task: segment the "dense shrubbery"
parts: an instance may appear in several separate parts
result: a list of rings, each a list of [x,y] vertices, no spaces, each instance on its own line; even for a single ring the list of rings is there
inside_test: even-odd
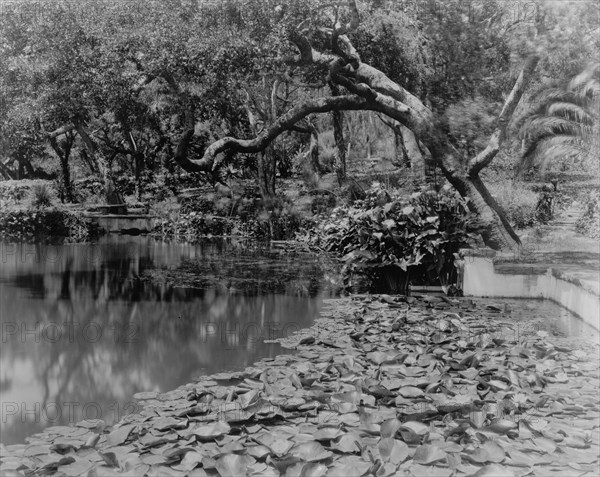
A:
[[[48,207],[52,205],[52,194],[49,188],[44,184],[36,184],[31,188],[30,202],[32,207],[37,209],[44,208]]]
[[[585,212],[579,219],[576,224],[576,230],[582,234],[594,238],[600,238],[600,193],[596,191],[589,194],[585,207]]]
[[[75,194],[78,200],[83,203],[97,203],[103,200],[104,188],[102,181],[98,178],[94,177],[88,177],[74,182]]]
[[[173,217],[163,218],[155,228],[154,233],[165,237],[173,237],[185,239],[188,241],[195,241],[205,236],[211,236],[231,235],[234,227],[234,221],[225,218],[197,212],[192,212],[185,214],[179,214]]]
[[[505,181],[490,184],[490,191],[505,211],[510,222],[516,229],[521,229],[533,226],[539,223],[538,211],[539,195],[521,182]]]
[[[317,231],[316,241],[321,248],[338,253],[345,263],[343,268],[344,282],[348,288],[356,288],[357,281],[366,282],[369,288],[394,292],[405,291],[409,283],[434,283],[451,284],[455,279],[454,255],[461,248],[476,242],[480,228],[469,212],[465,203],[457,194],[445,189],[439,193],[429,190],[414,194],[408,198],[390,197],[387,192],[378,188],[370,191],[365,200],[357,202],[352,207],[335,209],[330,220]]]
[[[3,206],[8,206],[20,204],[26,199],[34,194],[34,191],[44,187],[49,196],[52,194],[52,182],[44,180],[11,180],[7,181],[0,181],[0,204]]]
[[[259,239],[280,240],[288,240],[295,239],[297,233],[314,225],[312,221],[304,217],[295,210],[293,205],[279,197],[258,203],[252,198],[243,198],[232,200],[225,197],[209,199],[205,197],[199,197],[190,202],[185,201],[180,210],[167,214],[153,232],[159,236],[184,238],[189,241],[194,241],[206,236],[237,235]],[[232,210],[233,214],[224,212]]]
[[[269,214],[244,220],[239,217],[222,217],[195,212],[162,219],[153,232],[157,235],[164,237],[173,237],[187,240],[192,242],[208,236],[226,236],[235,235],[258,239],[277,240],[293,240],[298,232],[312,226],[313,223],[294,214],[281,213]]]
[[[30,241],[34,240],[63,238],[69,241],[79,242],[88,240],[98,234],[98,230],[78,214],[67,211],[55,209],[21,209],[23,210],[0,211],[0,239],[8,241]]]

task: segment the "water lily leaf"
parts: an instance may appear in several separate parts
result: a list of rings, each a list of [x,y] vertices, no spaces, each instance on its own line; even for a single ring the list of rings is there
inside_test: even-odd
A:
[[[540,432],[544,430],[548,427],[549,423],[547,420],[543,419],[533,419],[529,421],[525,421],[526,424],[532,429],[536,431]]]
[[[321,464],[297,462],[292,465],[288,467],[285,473],[285,477],[295,477],[324,476],[327,471],[327,467]]]
[[[398,392],[402,397],[407,398],[411,398],[420,397],[424,395],[424,392],[420,389],[416,387],[412,386],[404,386],[399,389]]]
[[[252,446],[247,448],[247,453],[254,458],[260,460],[264,459],[270,454],[271,450],[267,446],[263,445],[258,445],[256,446]]]
[[[470,421],[475,428],[479,429],[483,426],[486,421],[486,417],[485,412],[481,411],[474,411],[470,413]]]
[[[257,476],[263,477],[261,476],[272,477],[279,477],[279,473],[273,468],[264,463],[259,462],[255,462],[254,464],[249,465],[247,471],[247,475],[252,476]]]
[[[340,462],[335,462],[328,470],[327,477],[361,477],[366,475],[371,466],[369,462],[360,462],[359,465],[353,464],[347,464]]]
[[[465,457],[469,459],[471,461],[480,464],[486,463],[490,461],[490,457],[488,453],[485,449],[481,448],[477,448],[470,454],[465,455]]]
[[[128,425],[124,425],[115,429],[109,434],[107,438],[107,442],[108,446],[117,446],[125,442],[129,436],[131,432],[136,426],[132,424]]]
[[[289,451],[295,444],[286,438],[281,434],[274,435],[276,434],[268,433],[270,434],[264,434],[256,439],[258,443],[267,447],[277,456],[280,457],[286,455]]]
[[[174,447],[166,450],[161,454],[167,459],[169,464],[175,463],[180,461],[185,454],[194,450],[190,447]]]
[[[152,421],[154,429],[160,431],[164,431],[175,428],[176,429],[180,429],[184,428],[187,424],[187,420],[182,420],[176,419],[172,417],[162,417]]]
[[[49,450],[50,450],[59,454],[63,455],[67,454],[72,451],[76,451],[77,449],[73,444],[63,443],[57,443],[59,444],[54,444],[50,446]],[[45,453],[48,453],[47,447]]]
[[[150,432],[139,439],[139,441],[144,447],[149,448],[158,446],[166,443],[170,440],[172,441],[177,439],[171,439],[166,435],[162,435],[158,436]]]
[[[153,454],[148,454],[140,456],[141,462],[150,466],[161,464],[164,464],[168,462],[168,460],[165,456]]]
[[[229,454],[225,454],[216,461],[215,467],[219,474],[223,477],[246,476],[248,466],[255,463],[255,459],[247,455]]]
[[[340,414],[356,413],[357,411],[357,407],[355,403],[342,402],[333,406],[336,412]]]
[[[376,351],[367,354],[367,358],[377,365],[385,363],[390,363],[395,362],[396,357],[401,355],[399,353],[393,352],[388,352]]]
[[[86,474],[93,466],[92,462],[86,459],[77,458],[74,462],[59,467],[59,471],[71,477],[77,477]]]
[[[348,403],[356,404],[361,402],[362,397],[362,393],[355,391],[350,392],[334,394],[332,396],[332,400],[337,401]]]
[[[491,464],[481,468],[469,477],[515,477],[515,475],[512,471],[505,467],[497,464]]]
[[[447,454],[443,451],[437,446],[432,444],[425,444],[418,447],[417,448],[413,457],[413,462],[418,463],[416,464],[430,465],[436,462],[441,461],[446,459]]]
[[[189,472],[197,467],[201,464],[204,455],[198,452],[194,451],[188,451],[183,458],[179,464],[172,466],[172,468],[185,472]]]
[[[103,460],[106,466],[111,467],[118,467],[120,466],[116,455],[114,452],[108,452],[104,453],[100,452],[98,453]]]
[[[427,369],[422,367],[416,366],[413,366],[409,367],[404,367],[398,371],[402,374],[407,377],[417,377],[425,375],[427,373]]]
[[[328,459],[332,456],[331,452],[326,450],[319,442],[315,441],[311,441],[297,444],[291,449],[289,453],[293,456],[297,457],[306,462],[317,462]]]
[[[564,444],[570,447],[581,449],[589,448],[590,447],[590,443],[585,439],[581,436],[569,436],[564,440]]]
[[[157,397],[159,393],[157,392],[140,392],[133,395],[133,398],[137,400],[148,400],[157,398]]]
[[[103,420],[99,419],[94,419],[90,420],[85,420],[79,421],[76,425],[77,427],[81,427],[92,430],[96,430],[100,431],[103,430],[106,425],[106,424]]]
[[[487,441],[480,447],[487,452],[488,456],[488,461],[494,463],[498,463],[502,462],[505,458],[505,452],[503,448],[493,441]]]
[[[541,450],[550,454],[554,453],[557,447],[555,443],[550,439],[542,437],[538,437],[533,439],[534,444]]]
[[[499,434],[505,434],[510,431],[512,431],[518,428],[518,424],[516,422],[505,419],[498,419],[490,425],[485,428],[485,430]]]
[[[520,451],[516,450],[509,450],[510,459],[509,457],[506,462],[513,466],[525,467],[529,467],[533,466],[536,462],[533,458],[526,454]]]
[[[409,421],[402,424],[398,431],[401,435],[403,441],[409,444],[416,444],[421,443],[423,439],[429,432],[429,427],[421,422],[413,421]]]
[[[453,469],[430,466],[416,464],[410,466],[410,472],[412,476],[417,477],[450,477],[454,473]]]
[[[304,338],[299,341],[299,345],[309,345],[314,344],[316,340],[314,336],[309,336]]]
[[[394,418],[395,419],[390,419],[383,422],[380,427],[380,432],[382,438],[394,437],[402,424],[398,419]]]
[[[242,394],[238,398],[238,402],[241,406],[242,409],[246,409],[250,406],[258,402],[262,393],[258,390],[254,389]]]
[[[328,441],[336,439],[344,433],[338,428],[326,427],[318,430],[314,435],[314,439],[318,441]]]
[[[230,425],[223,421],[219,421],[208,425],[200,425],[193,428],[188,429],[187,435],[194,434],[198,440],[202,442],[211,441],[219,438],[229,433],[231,429]]]
[[[499,380],[490,380],[487,384],[491,387],[493,391],[497,392],[498,391],[503,391],[507,389],[508,389],[508,385],[504,382]]]
[[[355,432],[350,432],[341,436],[336,442],[332,442],[331,447],[334,449],[344,453],[353,453],[360,452],[362,445],[363,447],[361,438],[359,434]]]
[[[86,441],[83,447],[90,448],[95,448],[100,439],[100,434],[92,434]]]
[[[397,465],[403,462],[409,455],[409,448],[404,442],[391,438],[382,438],[378,445],[379,452],[384,462],[390,462]]]

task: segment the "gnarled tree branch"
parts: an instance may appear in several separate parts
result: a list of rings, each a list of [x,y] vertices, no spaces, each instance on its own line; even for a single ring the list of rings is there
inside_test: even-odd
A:
[[[499,151],[500,147],[506,136],[506,130],[510,120],[524,92],[539,61],[539,56],[533,55],[528,58],[503,106],[502,110],[498,118],[496,127],[485,149],[469,161],[468,171],[470,175],[475,175],[490,164]]]
[[[175,159],[178,164],[188,172],[204,172],[213,171],[218,165],[217,155],[228,151],[235,152],[257,153],[265,148],[284,131],[292,129],[296,123],[310,114],[330,112],[336,110],[357,110],[372,109],[375,105],[370,105],[365,99],[355,95],[346,95],[337,97],[321,98],[307,101],[290,109],[289,111],[278,118],[253,139],[238,139],[231,137],[224,137],[212,143],[206,150],[202,158],[195,160],[176,154]],[[189,141],[193,135],[193,131],[191,136],[184,135],[183,140]]]

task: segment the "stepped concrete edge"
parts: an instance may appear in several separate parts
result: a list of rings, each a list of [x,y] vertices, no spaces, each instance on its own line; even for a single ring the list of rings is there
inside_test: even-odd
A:
[[[469,296],[513,298],[532,298],[552,300],[578,316],[585,322],[594,328],[600,330],[600,297],[597,291],[587,286],[579,279],[560,269],[551,267],[547,268],[544,273],[499,273],[494,266],[495,258],[499,255],[491,249],[462,249],[459,254],[459,283],[465,296]],[[507,258],[502,256],[503,261]]]

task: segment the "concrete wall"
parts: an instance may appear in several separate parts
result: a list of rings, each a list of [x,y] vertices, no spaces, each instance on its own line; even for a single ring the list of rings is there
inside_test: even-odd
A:
[[[497,273],[494,267],[493,254],[488,251],[461,250],[462,260],[460,264],[462,281],[462,289],[465,296],[549,299],[559,304],[580,317],[588,324],[597,330],[600,330],[600,297],[596,294],[582,286],[576,281],[572,281],[555,270],[548,269],[545,274],[517,274]]]

